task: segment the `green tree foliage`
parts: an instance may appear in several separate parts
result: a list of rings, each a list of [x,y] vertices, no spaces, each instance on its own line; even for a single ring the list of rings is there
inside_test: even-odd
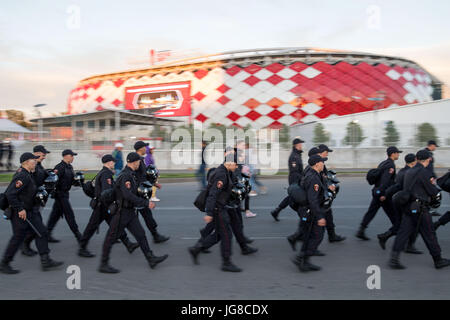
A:
[[[351,145],[353,147],[357,147],[366,137],[363,136],[363,131],[360,125],[356,122],[352,121],[347,124],[346,131],[347,133],[344,139],[344,143],[347,145]]]
[[[320,123],[317,123],[315,127],[314,128],[314,135],[313,140],[314,144],[325,144],[329,142],[330,140],[330,135],[327,131],[326,133],[324,126]]]
[[[385,128],[385,134],[383,139],[385,147],[386,146],[392,146],[397,144],[400,140],[399,132],[397,130],[393,121],[388,121]]]
[[[435,140],[439,144],[437,135],[436,130],[432,124],[428,123],[423,123],[419,125],[417,129],[416,140],[417,145],[422,145],[426,144],[429,140]]]

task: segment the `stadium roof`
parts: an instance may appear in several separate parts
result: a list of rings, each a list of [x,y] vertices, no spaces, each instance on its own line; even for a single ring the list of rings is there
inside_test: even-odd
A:
[[[21,133],[31,133],[32,131],[8,119],[4,118],[0,118],[0,132],[4,132]]]

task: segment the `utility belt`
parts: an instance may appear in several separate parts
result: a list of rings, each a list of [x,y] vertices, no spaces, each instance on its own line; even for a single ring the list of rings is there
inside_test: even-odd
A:
[[[422,213],[427,210],[430,206],[428,205],[431,204],[427,201],[422,200],[417,198],[414,198],[412,202],[410,204],[410,208],[407,212],[408,214],[413,215],[418,215]]]

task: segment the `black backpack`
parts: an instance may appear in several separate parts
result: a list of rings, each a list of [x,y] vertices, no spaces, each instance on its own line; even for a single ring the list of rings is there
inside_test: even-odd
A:
[[[366,175],[366,179],[370,186],[371,185],[375,185],[378,180],[380,176],[382,171],[381,168],[375,168],[369,170]]]
[[[439,187],[443,190],[447,192],[450,192],[450,171],[443,176],[437,179],[437,183]]]
[[[296,183],[292,183],[288,188],[288,194],[293,203],[299,206],[303,207],[308,205],[307,193],[302,184]]]
[[[9,207],[9,203],[7,197],[6,198],[6,193],[1,193],[0,196],[0,209],[4,211]]]
[[[206,211],[206,202],[209,192],[214,174],[215,169],[217,168],[212,168],[208,171],[207,178],[208,184],[206,188],[200,192],[193,203],[195,207],[199,209],[202,213]]]
[[[95,198],[95,187],[93,185],[93,181],[95,180],[92,180],[82,184],[82,189],[85,194],[86,195],[90,198]]]

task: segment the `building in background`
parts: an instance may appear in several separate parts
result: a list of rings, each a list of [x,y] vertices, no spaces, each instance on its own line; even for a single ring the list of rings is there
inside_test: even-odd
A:
[[[84,79],[70,93],[68,101],[68,113],[72,115],[114,108],[144,112],[148,111],[161,118],[170,117],[207,128],[211,124],[222,124],[226,126],[261,128],[275,128],[356,113],[441,99],[443,85],[424,69],[411,60],[366,53],[307,48],[276,48],[237,51],[173,61],[142,70],[126,71],[94,76]]]

